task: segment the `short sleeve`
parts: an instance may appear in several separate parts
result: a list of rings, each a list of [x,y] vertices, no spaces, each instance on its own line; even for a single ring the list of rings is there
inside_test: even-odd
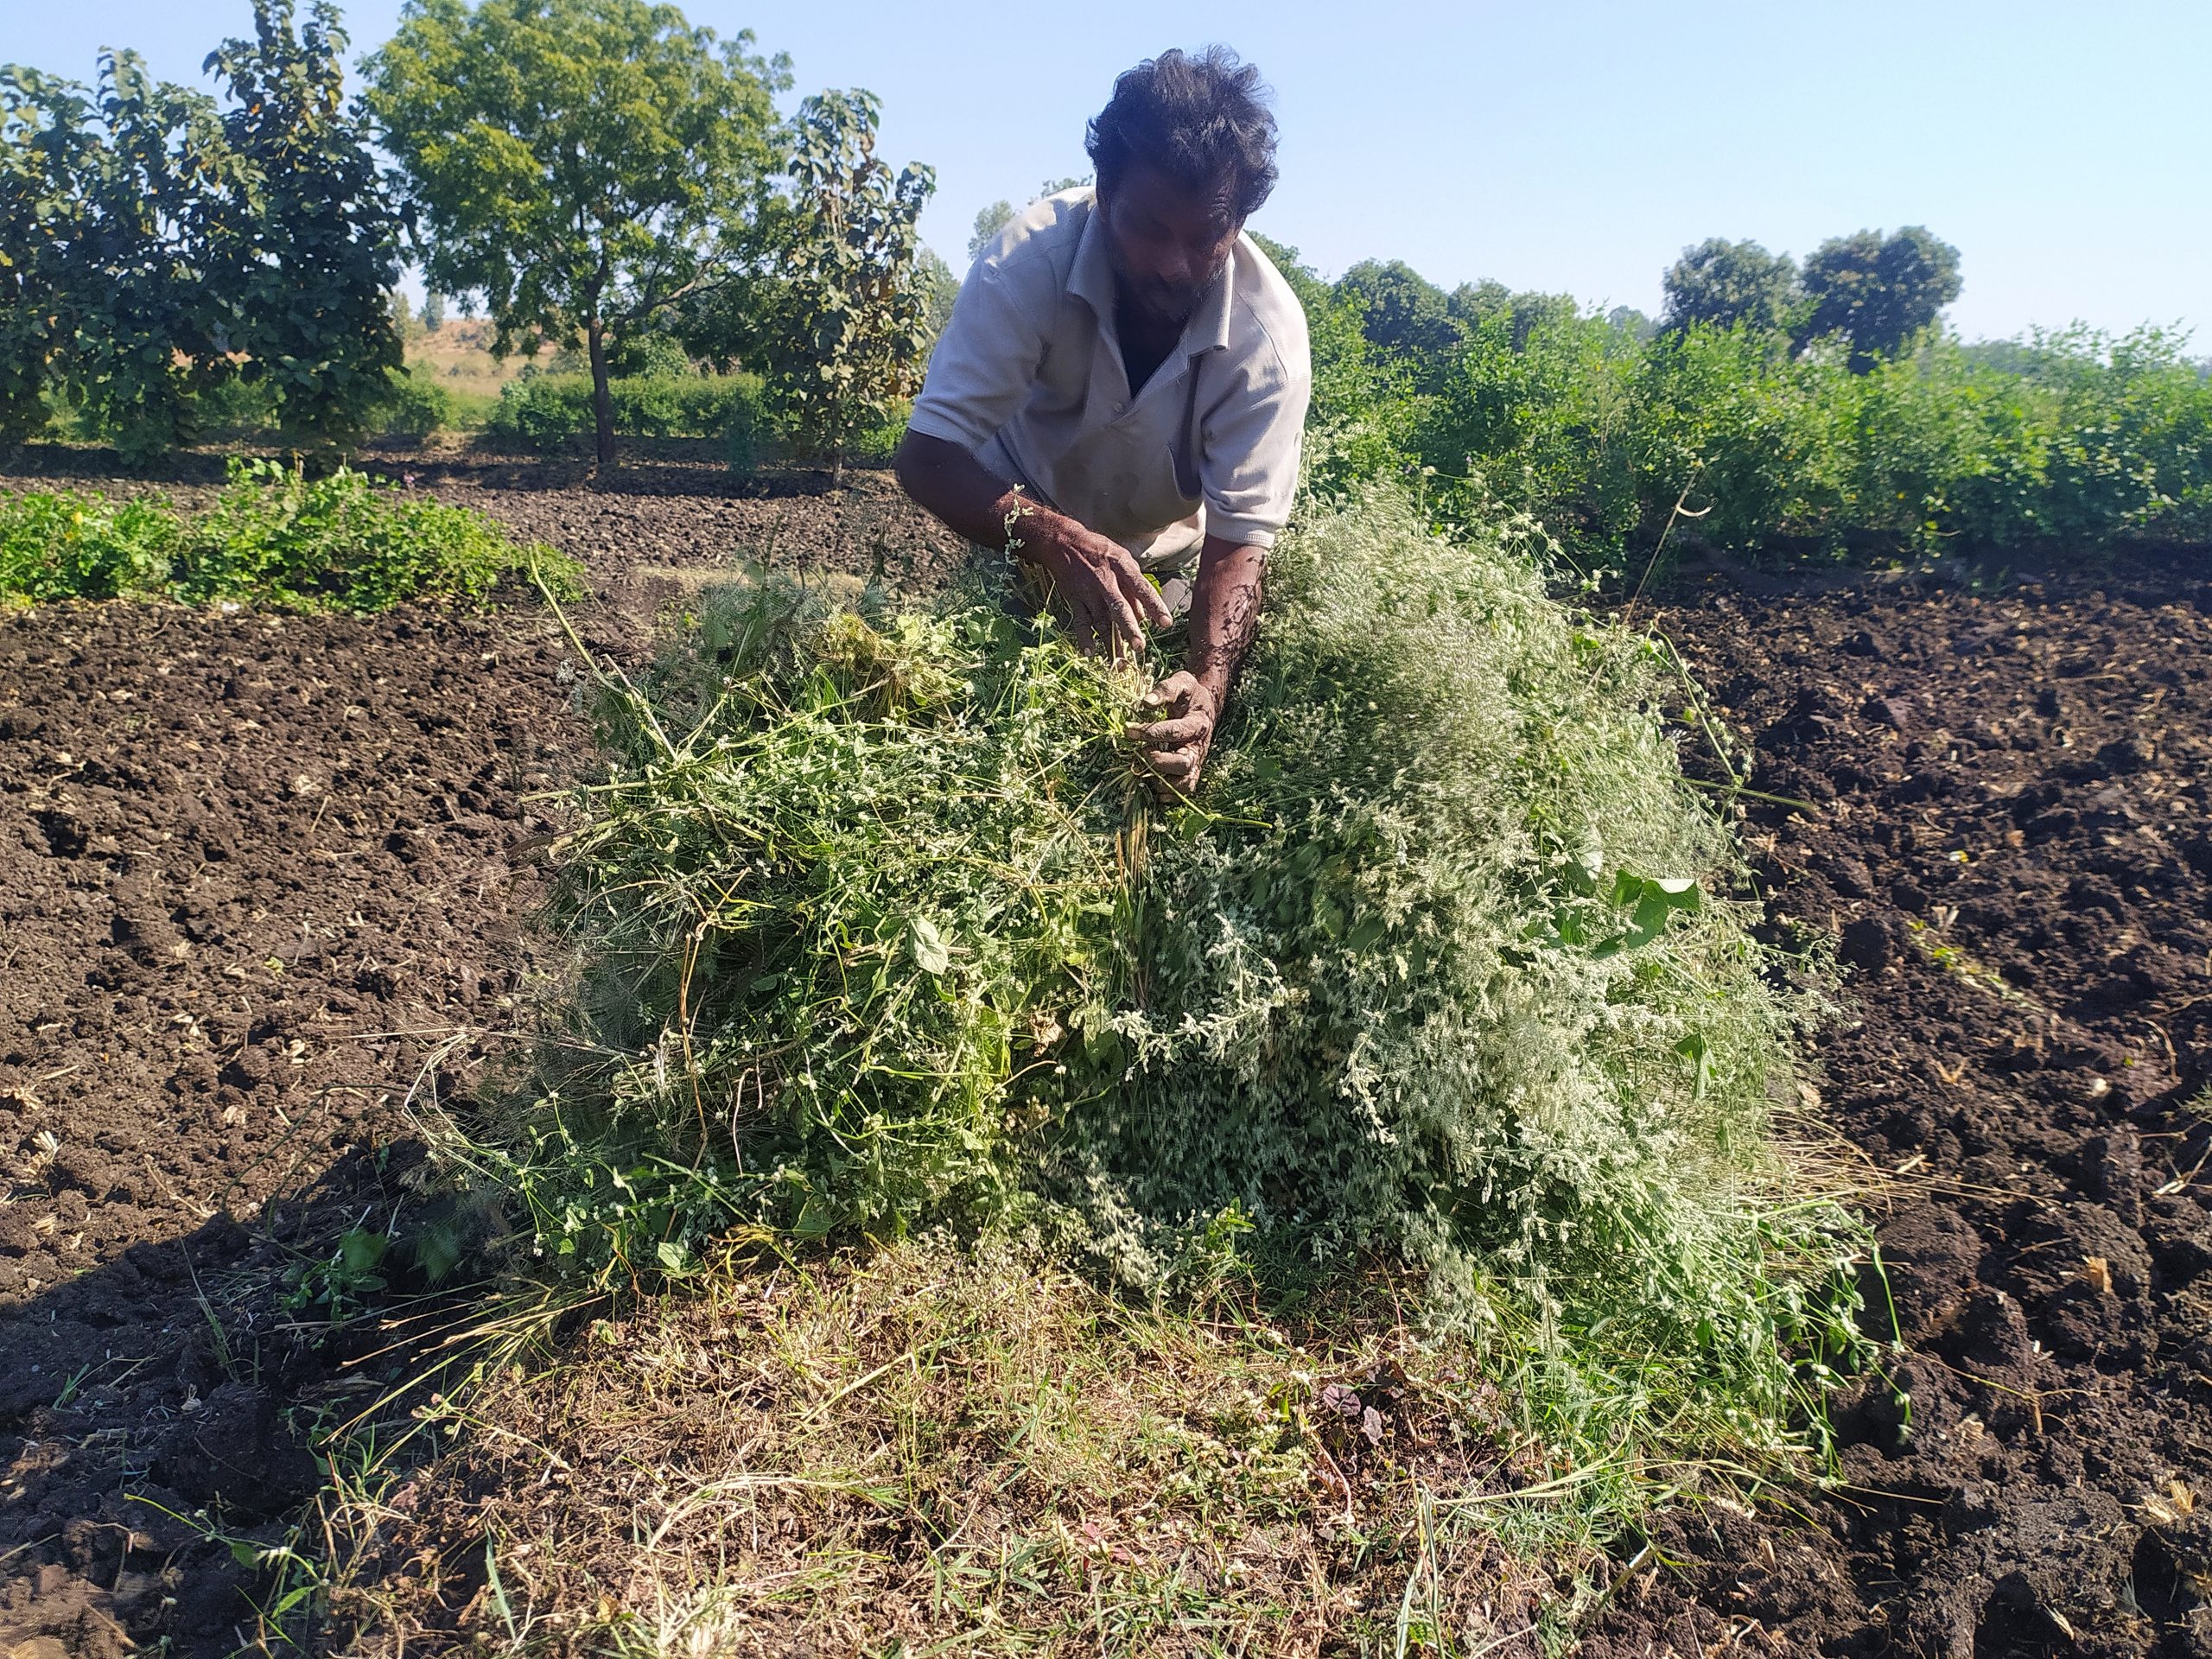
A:
[[[1288,349],[1258,352],[1232,368],[1229,383],[1203,423],[1200,469],[1207,535],[1244,545],[1270,547],[1289,518],[1299,478],[1303,431],[1310,396],[1310,365],[1302,330]]]
[[[1023,294],[1026,260],[1009,268],[987,257],[975,266],[958,293],[949,321],[932,353],[922,391],[914,401],[909,429],[976,451],[1016,414],[1039,374],[1046,346],[1045,321]]]

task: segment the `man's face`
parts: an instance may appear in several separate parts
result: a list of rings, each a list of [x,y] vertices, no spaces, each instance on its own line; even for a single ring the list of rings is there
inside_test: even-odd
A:
[[[1101,191],[1100,205],[1120,302],[1145,321],[1179,327],[1193,314],[1202,296],[1227,261],[1240,231],[1232,180],[1210,187],[1190,187],[1142,160],[1131,160],[1111,193]]]

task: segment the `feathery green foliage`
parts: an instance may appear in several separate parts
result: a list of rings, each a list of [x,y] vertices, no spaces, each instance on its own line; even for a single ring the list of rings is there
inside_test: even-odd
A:
[[[1109,955],[1124,895],[1111,834],[1136,787],[1110,738],[1135,692],[1061,643],[1024,645],[1014,623],[989,607],[938,619],[841,610],[806,590],[711,594],[698,626],[637,693],[620,690],[601,702],[615,768],[566,851],[553,914],[579,941],[587,959],[576,1046],[556,1062],[553,1090],[531,1102],[486,1154],[528,1206],[542,1250],[600,1281],[684,1266],[714,1236],[742,1222],[814,1236],[840,1227],[893,1232],[922,1217],[1003,1214],[1015,1189],[1009,1145],[1041,1048],[1074,1007],[1103,1007],[1116,974]]]
[[[538,1079],[485,1122],[444,1126],[448,1158],[521,1204],[534,1250],[599,1289],[683,1273],[732,1230],[888,1235],[925,1221],[1032,1225],[1132,1287],[1156,1291],[1242,1249],[1276,1281],[1393,1259],[1427,1274],[1438,1313],[1471,1332],[1586,1449],[1671,1422],[1700,1444],[1777,1441],[1797,1382],[1794,1363],[1854,1348],[1849,1299],[1821,1300],[1861,1241],[1857,1223],[1773,1144],[1770,1098],[1794,1097],[1793,1039],[1825,982],[1753,941],[1725,831],[1681,778],[1660,712],[1669,667],[1652,644],[1562,608],[1516,550],[1429,536],[1408,502],[1383,495],[1314,519],[1279,550],[1277,609],[1245,677],[1202,798],[1155,821],[1116,735],[1137,684],[1049,639],[1030,644],[988,604],[918,617],[771,586],[715,599],[641,686],[611,685],[603,705],[615,769],[582,797],[555,909],[582,956],[574,1021]]]

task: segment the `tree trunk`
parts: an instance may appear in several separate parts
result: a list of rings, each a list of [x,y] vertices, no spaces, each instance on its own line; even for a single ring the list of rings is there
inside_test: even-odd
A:
[[[603,474],[612,472],[616,462],[610,385],[605,347],[603,321],[595,310],[588,321],[587,330],[589,361],[592,375],[597,470]]]

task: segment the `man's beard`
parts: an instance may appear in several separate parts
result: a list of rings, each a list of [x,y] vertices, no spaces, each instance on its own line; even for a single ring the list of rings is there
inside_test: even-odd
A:
[[[1142,285],[1125,284],[1122,289],[1122,301],[1140,319],[1164,326],[1183,327],[1195,312],[1204,291],[1203,286],[1180,286],[1149,282]]]
[[[1110,259],[1119,304],[1136,320],[1163,327],[1182,327],[1195,313],[1210,285],[1221,275],[1218,267],[1193,284],[1179,285],[1152,279],[1138,279],[1130,275],[1117,255]]]

